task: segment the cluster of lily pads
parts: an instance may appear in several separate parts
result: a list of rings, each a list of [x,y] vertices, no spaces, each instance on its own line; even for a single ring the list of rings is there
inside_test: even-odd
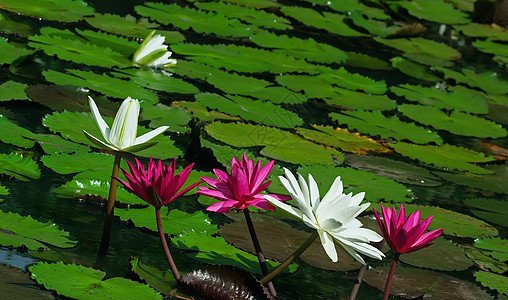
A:
[[[422,217],[435,216],[428,229],[442,228],[444,232],[435,245],[400,257],[404,265],[397,268],[404,280],[392,283],[391,294],[412,298],[428,295],[449,299],[483,299],[508,295],[505,276],[508,247],[502,230],[507,227],[506,203],[507,185],[506,151],[508,92],[505,67],[508,32],[495,26],[472,23],[473,0],[384,1],[380,0],[300,1],[285,4],[268,0],[191,1],[168,4],[150,2],[135,6],[127,16],[98,12],[91,3],[70,0],[48,1],[3,0],[0,4],[0,60],[4,75],[0,86],[2,142],[0,172],[15,179],[3,178],[0,192],[6,199],[0,207],[0,245],[29,251],[30,255],[48,260],[72,262],[61,248],[83,248],[83,241],[70,238],[74,230],[32,214],[31,218],[18,215],[14,202],[22,201],[23,195],[6,187],[55,175],[63,179],[50,193],[64,202],[73,199],[106,203],[114,156],[91,147],[82,129],[96,137],[102,136],[89,110],[88,96],[92,96],[109,125],[122,100],[128,97],[140,99],[141,123],[136,130],[141,135],[161,126],[168,126],[167,132],[152,139],[157,145],[135,153],[140,160],[177,158],[177,171],[196,159],[198,171],[191,173],[190,183],[213,175],[209,170],[219,165],[230,173],[231,157],[241,158],[242,153],[265,164],[275,159],[268,193],[289,194],[277,177],[284,174],[284,167],[305,177],[312,173],[319,190],[326,191],[338,175],[343,180],[345,192],[365,192],[365,199],[379,212],[382,205],[404,205],[407,212],[420,211]],[[193,207],[162,207],[162,224],[171,238],[170,247],[180,250],[185,272],[195,269],[196,262],[234,265],[255,274],[261,274],[243,219],[229,212],[223,220],[203,209],[217,201],[204,195],[186,197]],[[312,244],[286,271],[293,275],[273,280],[280,295],[291,298],[308,296],[343,297],[348,294],[357,274],[337,272],[357,269],[361,266],[339,249],[339,261],[332,264],[321,246]],[[50,275],[64,272],[85,287],[97,286],[93,293],[109,291],[117,296],[145,293],[160,297],[153,289],[118,276],[104,281],[105,272],[78,265],[41,262],[29,268],[37,282],[68,297],[79,297],[83,292],[59,286]],[[307,228],[294,225],[295,218],[278,212],[261,212],[250,208],[265,258],[283,260],[308,237]],[[117,188],[115,217],[125,223],[157,233],[152,208],[122,187]],[[131,270],[161,293],[176,295],[176,283],[147,256],[130,260]],[[174,55],[144,57],[136,52],[154,29]],[[383,291],[389,268],[385,262],[374,262],[364,277],[367,284]],[[16,102],[41,111],[30,124],[16,111]],[[372,214],[361,221],[366,227],[377,230]],[[365,286],[369,295],[379,297],[376,291]],[[268,270],[279,265],[268,259]],[[442,26],[449,35],[438,34]],[[333,285],[322,278],[335,278]],[[335,282],[346,282],[340,289]]]

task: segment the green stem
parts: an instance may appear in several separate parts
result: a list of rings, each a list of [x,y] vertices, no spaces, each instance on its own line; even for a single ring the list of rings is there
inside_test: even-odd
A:
[[[400,255],[399,253],[395,253],[393,261],[391,267],[386,283],[384,291],[383,300],[387,300],[393,279],[394,272]]]
[[[98,256],[103,258],[107,253],[108,249],[111,235],[112,222],[114,215],[114,210],[116,195],[117,185],[118,181],[117,181],[121,159],[122,153],[117,151],[115,154],[115,159],[112,174],[111,182],[109,192],[108,200],[106,208],[106,214],[104,223],[102,236]]]
[[[358,272],[357,278],[354,284],[350,295],[349,300],[355,300],[357,296],[360,286],[363,280],[363,278],[366,272],[367,266],[370,260],[370,258],[368,257],[364,257],[365,265],[362,265],[362,266]],[[381,250],[384,245],[384,239],[380,242],[370,244],[374,245],[377,249]]]
[[[249,231],[259,263],[261,268],[262,274],[264,276],[268,275],[268,271],[265,259],[258,239],[249,213],[248,209],[243,209],[246,221]],[[270,281],[266,284],[270,293],[273,297],[277,297],[277,294],[274,286],[272,282]]]
[[[270,281],[287,267],[307,249],[318,236],[318,234],[317,229],[297,250],[282,263],[275,269],[259,281],[263,284],[264,284]]]
[[[181,278],[179,272],[168,247],[164,232],[163,231],[160,213],[160,207],[156,207],[156,215],[157,227],[162,246],[169,265],[170,269],[174,276],[176,280],[176,281],[180,282]]]

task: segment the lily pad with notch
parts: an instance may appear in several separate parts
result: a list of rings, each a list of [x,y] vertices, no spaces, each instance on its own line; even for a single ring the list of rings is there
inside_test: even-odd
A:
[[[60,1],[44,0],[37,1],[36,3],[30,0],[3,0],[0,4],[0,8],[6,10],[16,13],[42,19],[63,22],[75,22],[80,20],[87,15],[91,15],[95,12],[93,7],[89,6],[86,2],[73,0],[64,0]]]

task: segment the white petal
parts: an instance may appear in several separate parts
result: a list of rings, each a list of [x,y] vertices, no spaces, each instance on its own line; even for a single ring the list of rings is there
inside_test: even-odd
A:
[[[303,177],[299,174],[298,175],[298,181],[301,188],[302,189],[303,197],[306,206],[312,209],[311,203],[310,200],[310,196],[309,189],[307,183]]]
[[[94,118],[105,140],[106,138],[106,141],[109,135],[110,129],[109,127],[103,119],[93,99],[89,95],[89,104],[91,109],[92,115]]]
[[[303,218],[303,214],[301,211],[294,207],[290,205],[288,205],[283,202],[276,199],[269,195],[265,195],[264,198],[271,203],[276,206],[297,217],[301,219]]]
[[[116,115],[109,135],[107,139],[110,143],[120,149],[126,148],[134,145],[136,138],[137,133],[138,119],[140,108],[139,101],[136,99],[128,98],[124,100],[118,111]]]
[[[341,247],[356,260],[361,263],[365,265],[366,265],[366,263],[362,257],[357,253],[356,252],[353,248],[346,245],[342,243],[338,242]]]
[[[284,171],[287,179],[290,185],[290,189],[286,187],[288,190],[288,191],[292,190],[294,194],[296,194],[299,198],[303,199],[304,197],[300,187],[295,177],[288,169],[284,168]]]
[[[162,126],[155,129],[136,138],[134,144],[136,145],[145,143],[150,140],[156,136],[160,134],[169,128],[169,126]]]
[[[151,147],[156,145],[159,142],[145,142],[147,143],[137,144],[133,145],[123,149],[121,150],[125,152],[133,153],[144,150]]]
[[[319,189],[312,175],[309,172],[309,176],[308,178],[309,182],[310,198],[311,207],[313,208],[313,211],[315,214],[320,203],[319,197],[320,199],[319,190]]]
[[[333,262],[337,262],[338,258],[334,243],[332,238],[326,231],[318,229],[318,233],[321,241],[321,243],[326,253],[330,258]]]
[[[332,185],[326,194],[321,200],[321,203],[324,204],[328,203],[332,201],[337,197],[343,194],[343,185],[340,176],[337,176],[332,184]]]
[[[83,132],[88,139],[93,143],[102,149],[109,149],[117,151],[120,150],[115,147],[104,142],[99,139],[98,139],[84,130],[83,131]]]
[[[381,260],[384,256],[384,254],[378,249],[366,243],[357,242],[353,242],[346,239],[339,239],[338,241],[343,244],[352,248],[356,251],[367,256]]]
[[[358,206],[362,201],[365,195],[365,192],[362,192],[357,194],[352,197],[351,197],[350,201],[349,206]]]

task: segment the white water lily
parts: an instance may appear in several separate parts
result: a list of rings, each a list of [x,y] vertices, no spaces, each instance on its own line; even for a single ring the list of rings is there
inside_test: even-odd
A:
[[[153,138],[166,130],[169,126],[162,126],[139,137],[137,137],[138,118],[140,110],[140,105],[138,100],[129,97],[123,101],[116,115],[111,128],[109,127],[101,116],[96,104],[93,99],[89,96],[89,103],[91,110],[93,116],[106,142],[104,142],[83,130],[86,137],[92,142],[102,148],[126,152],[134,152],[143,150],[156,144],[158,142],[148,142]]]
[[[168,46],[164,45],[165,37],[158,34],[154,36],[155,30],[153,30],[145,39],[133,56],[133,63],[137,65],[153,67],[158,68],[170,66],[174,65],[178,62],[174,59],[168,59],[173,53],[167,50]]]
[[[367,208],[369,204],[360,205],[365,193],[359,193],[352,197],[352,193],[343,194],[343,186],[339,175],[335,180],[326,195],[321,200],[317,185],[311,174],[309,174],[309,185],[302,176],[298,173],[298,181],[288,169],[284,168],[286,177],[279,176],[280,180],[291,196],[298,208],[287,204],[267,195],[265,199],[274,205],[286,211],[303,220],[306,225],[317,230],[325,251],[333,262],[339,261],[335,246],[335,242],[343,247],[351,256],[364,265],[364,260],[358,253],[381,260],[385,255],[380,251],[368,242],[379,242],[383,237],[369,229],[361,228],[363,225],[356,217]]]

